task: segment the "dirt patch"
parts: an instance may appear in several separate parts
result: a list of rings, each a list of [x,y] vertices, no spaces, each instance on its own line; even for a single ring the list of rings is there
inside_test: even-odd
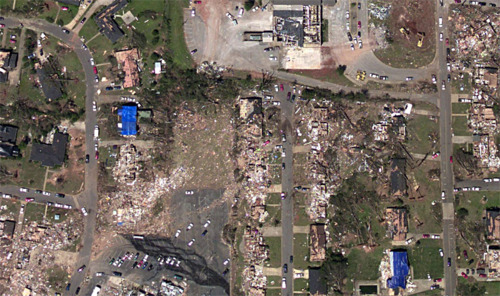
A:
[[[70,267],[70,268],[74,267],[76,263],[78,258],[78,253],[76,252],[59,251],[61,250],[57,251],[56,251],[54,255],[55,255],[54,264],[62,266]]]
[[[412,67],[416,68],[431,63],[435,54],[435,3],[430,0],[415,1],[407,0],[397,1],[393,0],[389,2],[392,6],[388,20],[385,23],[387,30],[386,38],[389,44],[388,48],[375,51],[376,56],[385,63],[394,67]],[[417,46],[419,38],[418,33],[424,36],[422,48]],[[403,27],[404,34],[400,31]]]

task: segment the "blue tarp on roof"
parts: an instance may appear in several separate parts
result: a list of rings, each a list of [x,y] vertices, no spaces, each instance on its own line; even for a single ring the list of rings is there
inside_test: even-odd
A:
[[[121,135],[125,136],[136,135],[137,133],[137,106],[122,106],[122,108],[118,110],[118,115],[121,116],[122,124]]]
[[[404,289],[406,288],[406,278],[409,274],[409,270],[407,252],[402,250],[400,251],[390,251],[390,259],[391,269],[393,277],[387,280],[388,284],[388,287],[392,289],[396,289],[400,287]]]

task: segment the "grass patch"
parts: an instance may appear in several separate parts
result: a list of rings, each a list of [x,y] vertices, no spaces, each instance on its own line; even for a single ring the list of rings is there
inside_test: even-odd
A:
[[[408,204],[410,212],[409,213],[409,231],[415,233],[441,232],[441,224],[442,214],[441,205],[439,204],[432,206],[431,201],[440,199],[440,185],[439,181],[433,181],[428,178],[428,170],[440,166],[436,163],[424,163],[423,165],[416,169],[414,173],[416,182],[425,190],[425,196],[424,200],[420,201],[409,202]],[[424,223],[417,230],[415,218]]]
[[[282,280],[280,276],[267,276],[267,283],[269,287],[281,287],[281,280]]]
[[[323,69],[321,72],[316,70],[298,70],[290,71],[291,73],[301,75],[306,77],[310,77],[316,79],[325,81],[346,86],[350,86],[351,87],[356,86],[349,79],[344,76],[346,75],[340,75],[337,71],[336,69],[332,69],[327,73],[325,75]]]
[[[266,296],[281,296],[281,281],[280,283],[280,288],[278,289],[270,289],[266,290]]]
[[[69,274],[62,268],[56,265],[53,267],[48,269],[47,272],[48,281],[50,286],[55,290],[61,290],[65,288],[69,280]]]
[[[281,204],[281,198],[280,193],[269,193],[268,195],[267,204]]]
[[[65,209],[58,208],[54,207],[47,207],[47,209],[46,220],[54,224],[63,222],[67,219],[71,212]],[[56,214],[59,215],[59,220],[56,220],[55,217]]]
[[[303,292],[307,292],[309,289],[309,284],[307,279],[301,278],[299,278],[294,280],[294,291]]]
[[[323,19],[322,22],[321,29],[322,43],[327,42],[328,42],[329,38],[328,40],[328,19]]]
[[[452,119],[453,134],[456,136],[470,136],[473,134],[469,131],[468,127],[467,122],[467,117],[463,116],[453,116]]]
[[[183,69],[187,69],[191,68],[192,63],[192,59],[185,42],[184,35],[183,26],[184,22],[183,15],[183,7],[186,7],[186,1],[167,1],[165,14],[170,21],[169,30],[170,35],[169,40],[169,46],[173,53],[173,61],[179,68]]]
[[[471,104],[467,103],[452,103],[452,113],[455,114],[468,114],[468,112],[471,106]]]
[[[27,148],[21,150],[22,157],[17,159],[1,159],[0,164],[6,167],[10,173],[14,174],[17,173],[17,177],[11,176],[11,178],[4,178],[3,181],[8,184],[12,184],[20,186],[35,188],[42,188],[45,174],[45,169],[38,163],[28,161],[31,153],[31,146],[27,146]]]
[[[439,249],[442,248],[441,240],[423,239],[419,240],[415,246],[408,250],[409,254],[409,264],[413,267],[414,275],[414,279],[427,279],[427,274],[430,274],[431,278],[442,278],[444,274],[443,268],[443,258],[440,257],[439,253]]]
[[[396,68],[418,68],[429,64],[433,61],[435,54],[435,49],[434,45],[432,41],[432,37],[426,38],[425,42],[427,43],[431,42],[432,44],[423,49],[416,47],[408,48],[401,45],[396,42],[392,43],[385,49],[380,49],[374,51],[375,56],[380,59],[383,63]]]
[[[8,220],[12,220],[17,221],[17,218],[20,210],[21,204],[19,201],[15,200],[2,199],[1,201],[0,216],[3,219]]]
[[[267,206],[266,209],[269,215],[266,220],[266,226],[273,226],[277,227],[280,226],[281,220],[281,207],[279,206]]]
[[[99,29],[93,17],[91,17],[86,21],[84,25],[81,29],[79,33],[79,36],[83,37],[86,41],[90,40],[92,37],[99,33]]]
[[[452,89],[453,93],[464,94],[470,94],[471,92],[471,80],[468,73],[464,73],[464,75],[463,79],[461,79],[456,75],[452,75],[454,76],[452,80],[451,81]],[[464,88],[461,92],[460,88],[462,87]]]
[[[295,215],[294,216],[294,225],[301,226],[306,226],[312,223],[307,214],[305,208],[302,203],[302,206],[295,205],[294,208]]]
[[[431,151],[435,145],[429,137],[432,133],[437,135],[439,130],[438,119],[432,120],[428,116],[422,115],[414,115],[413,118],[408,121],[407,128],[408,128],[407,135],[408,138],[406,147],[410,151],[416,153],[420,153],[424,154]]]
[[[46,205],[35,203],[30,203],[26,204],[25,209],[24,218],[29,221],[35,221],[39,223],[42,223],[45,212],[45,209]]]
[[[375,280],[379,277],[379,273],[378,269],[383,255],[384,247],[378,247],[372,251],[368,253],[365,252],[361,249],[352,249],[347,257],[349,265],[347,274],[350,275],[350,278],[356,280]]]
[[[280,267],[281,265],[281,237],[266,237],[265,240],[266,243],[269,247],[269,259],[268,263],[270,267]]]
[[[62,9],[59,13],[58,20],[57,18],[56,23],[62,26],[64,26],[70,23],[74,18],[77,14],[78,10],[78,6],[61,3],[61,7],[64,6],[68,7],[68,11],[62,11]]]
[[[308,266],[313,265],[309,261],[309,238],[308,234],[294,234],[294,246],[293,250],[294,256],[294,267],[297,269],[307,269]]]
[[[70,246],[65,247],[64,251],[75,252],[79,251],[80,248],[81,238],[79,237],[72,241],[72,242]]]

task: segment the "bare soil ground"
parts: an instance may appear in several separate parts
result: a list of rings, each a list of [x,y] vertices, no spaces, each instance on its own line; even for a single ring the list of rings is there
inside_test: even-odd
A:
[[[385,63],[394,67],[418,67],[426,65],[432,62],[435,54],[435,3],[430,0],[415,1],[407,0],[396,1],[392,0],[391,3],[392,7],[389,18],[386,23],[389,34],[393,41],[387,48],[375,51],[376,56]],[[417,34],[419,32],[425,35],[422,48],[418,48],[417,43],[419,38]],[[404,28],[410,32],[407,36],[400,32],[400,28]]]

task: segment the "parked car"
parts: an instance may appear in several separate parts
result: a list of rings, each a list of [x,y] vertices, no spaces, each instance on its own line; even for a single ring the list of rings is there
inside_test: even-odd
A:
[[[349,41],[351,42],[353,40],[352,36],[350,32],[347,32],[347,36]]]
[[[194,224],[192,223],[190,223],[187,228],[186,230],[188,231],[193,228]]]
[[[82,272],[86,267],[86,265],[82,265],[78,270],[78,272]]]
[[[27,188],[21,187],[19,190],[21,192],[26,193],[30,190]]]
[[[288,269],[288,265],[285,263],[283,266],[283,273],[287,273]]]
[[[81,22],[79,23],[84,24],[85,20],[86,22],[86,17],[84,17],[81,21]]]
[[[32,202],[36,199],[32,198],[25,198],[25,201],[28,202]]]
[[[62,198],[66,197],[64,196],[66,195],[61,193],[57,193],[56,192],[55,197]]]
[[[444,257],[444,254],[442,249],[440,247],[439,252],[440,256],[443,257]]]
[[[98,74],[98,71],[96,66],[94,66],[93,69],[94,74]]]
[[[211,221],[208,219],[203,226],[206,228],[211,224]]]
[[[85,207],[81,207],[83,208],[81,210],[84,216],[87,216],[88,214],[87,209],[86,211]]]
[[[66,29],[62,29],[63,32],[67,34],[71,33],[70,32],[70,31]]]
[[[361,25],[361,21],[358,21],[357,26],[358,24],[358,29],[361,29],[362,23]]]
[[[448,257],[447,260],[447,266],[450,267],[451,267],[451,258]]]
[[[462,272],[461,274],[463,278],[467,279],[468,277],[466,273]]]

